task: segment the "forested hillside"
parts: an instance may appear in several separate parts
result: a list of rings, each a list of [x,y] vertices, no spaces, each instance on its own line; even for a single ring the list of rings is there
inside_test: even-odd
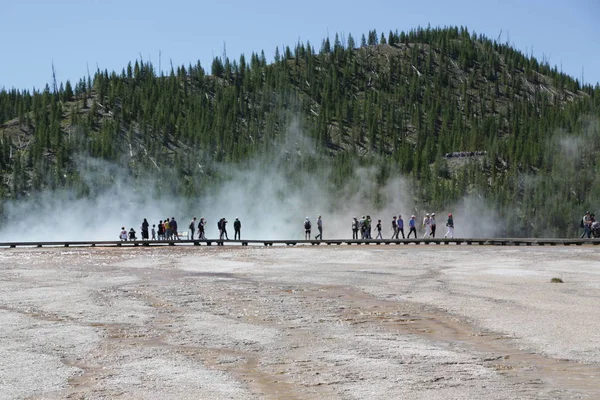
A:
[[[600,178],[597,173],[600,153],[600,88],[587,85],[509,46],[458,28],[428,29],[382,34],[372,31],[359,39],[336,36],[319,44],[299,43],[276,51],[274,62],[268,63],[262,51],[233,61],[225,56],[214,58],[209,72],[198,64],[171,67],[167,74],[140,59],[119,71],[96,71],[95,75],[36,91],[4,89],[0,92],[0,199],[11,200],[35,197],[41,190],[72,191],[75,197],[91,196],[112,183],[110,173],[90,184],[81,178],[82,162],[94,169],[93,160],[106,160],[127,171],[136,179],[152,177],[156,193],[192,197],[225,179],[215,166],[227,164],[242,168],[258,156],[268,160],[292,126],[317,144],[315,151],[288,155],[297,160],[288,167],[291,180],[297,167],[312,174],[328,174],[332,193],[354,180],[356,168],[367,165],[378,169],[376,180],[383,185],[391,177],[404,176],[411,180],[410,203],[440,210],[447,209],[467,195],[483,198],[504,222],[506,236],[567,236],[576,234],[579,219],[586,209],[600,211]],[[318,166],[327,163],[326,171]],[[373,207],[379,206],[376,196]]]

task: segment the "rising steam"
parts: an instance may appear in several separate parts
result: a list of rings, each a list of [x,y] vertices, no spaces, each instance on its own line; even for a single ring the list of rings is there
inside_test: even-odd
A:
[[[308,216],[314,223],[318,214],[324,215],[324,238],[351,238],[351,218],[369,214],[374,221],[382,219],[384,239],[392,237],[390,229],[392,216],[402,214],[407,228],[411,213],[417,214],[418,228],[425,212],[438,212],[438,238],[444,234],[445,215],[450,211],[455,215],[456,235],[464,237],[490,236],[503,231],[495,215],[485,207],[484,201],[476,197],[465,198],[453,210],[417,210],[413,201],[410,180],[397,174],[388,179],[385,185],[377,185],[377,168],[354,167],[354,177],[334,191],[331,182],[332,172],[325,157],[319,155],[312,140],[303,134],[297,123],[293,123],[274,151],[240,165],[211,165],[223,178],[218,187],[208,186],[197,199],[178,198],[155,190],[155,182],[148,178],[148,183],[135,185],[133,177],[123,167],[93,158],[80,159],[76,163],[79,175],[92,190],[86,198],[78,198],[70,191],[43,192],[28,200],[5,204],[7,219],[0,229],[0,241],[116,240],[121,227],[139,229],[143,218],[147,218],[151,226],[166,218],[176,217],[180,231],[186,231],[192,216],[207,218],[207,238],[218,237],[216,221],[224,216],[229,222],[230,237],[234,236],[232,222],[237,216],[242,222],[242,239],[303,239],[303,220]],[[316,173],[300,167],[308,160],[315,163]]]

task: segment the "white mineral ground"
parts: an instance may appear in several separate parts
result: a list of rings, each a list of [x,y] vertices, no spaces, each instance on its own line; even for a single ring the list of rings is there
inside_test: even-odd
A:
[[[501,247],[425,245],[373,246],[231,247],[88,248],[14,249],[0,251],[0,399],[10,399],[372,399],[477,399],[600,398],[600,254],[595,247]],[[565,283],[551,283],[551,278],[562,278]]]

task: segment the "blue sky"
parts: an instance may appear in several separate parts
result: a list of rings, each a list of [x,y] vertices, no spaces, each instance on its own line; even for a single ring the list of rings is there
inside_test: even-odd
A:
[[[160,51],[163,71],[168,71],[170,62],[176,65],[195,63],[199,60],[208,71],[213,57],[225,52],[231,59],[263,50],[270,60],[276,46],[292,46],[299,41],[310,41],[318,51],[323,39],[328,35],[333,39],[336,32],[346,36],[350,33],[358,40],[371,29],[387,34],[390,30],[406,31],[418,26],[463,26],[492,38],[500,36],[502,42],[508,41],[519,49],[541,59],[545,58],[569,74],[592,84],[600,82],[600,0],[491,0],[487,1],[453,0],[372,1],[368,2],[306,0],[299,2],[267,0],[259,1],[124,0],[1,0],[0,49],[0,87],[24,89],[41,88],[52,81],[52,62],[55,67],[58,81],[76,81],[87,75],[88,65],[92,75],[96,68],[120,71],[130,62],[140,58],[152,61],[157,69]]]

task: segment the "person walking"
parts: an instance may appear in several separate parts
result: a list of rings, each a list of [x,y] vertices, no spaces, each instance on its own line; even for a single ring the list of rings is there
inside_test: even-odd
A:
[[[454,226],[453,217],[451,213],[449,213],[448,216],[447,223],[446,221],[447,231],[444,237],[444,238],[448,237],[453,238],[454,232]]]
[[[360,226],[359,222],[356,217],[353,217],[352,225],[353,240],[358,240],[359,224]]]
[[[156,226],[157,225],[153,224],[151,232],[151,240],[156,240]]]
[[[422,227],[424,227],[424,233],[423,238],[426,238],[430,236],[431,232],[431,222],[430,218],[429,213],[427,213],[423,220]]]
[[[436,226],[435,213],[432,213],[431,216],[430,220],[431,232],[430,236],[434,238],[435,238]]]
[[[372,221],[370,216],[368,214],[365,221],[366,223],[366,239],[372,239]]]
[[[225,240],[229,240],[229,236],[227,236],[227,221],[224,216],[217,224],[217,228],[218,227],[220,232],[219,239],[223,240],[223,236],[225,239]]]
[[[411,233],[414,233],[414,237],[415,239],[417,238],[416,225],[416,219],[415,215],[412,215],[410,220],[409,221],[409,232],[407,236],[407,238],[410,238]]]
[[[391,239],[398,239],[398,228],[397,223],[396,216],[393,216],[392,222],[391,225],[392,235]]]
[[[195,231],[196,225],[196,217],[193,217],[191,221],[190,220],[189,228],[188,226],[190,233],[191,231],[191,235],[190,239],[193,240],[194,238]]]
[[[317,222],[317,228],[319,232],[319,234],[315,236],[315,240],[322,240],[323,226],[322,217],[323,216],[319,215],[316,222]]]
[[[234,223],[234,240],[241,240],[241,221],[236,216]]]
[[[381,220],[379,219],[376,225],[376,230],[377,232],[376,239],[383,239],[382,234],[382,227]]]
[[[401,214],[399,214],[397,220],[397,225],[398,233],[401,233],[403,238],[404,239],[405,239],[404,228],[404,222],[402,218]],[[396,238],[399,239],[398,235],[397,234]]]
[[[224,216],[223,221],[223,233],[225,237],[226,240],[230,240],[228,238],[228,234],[226,226],[228,222]]]

